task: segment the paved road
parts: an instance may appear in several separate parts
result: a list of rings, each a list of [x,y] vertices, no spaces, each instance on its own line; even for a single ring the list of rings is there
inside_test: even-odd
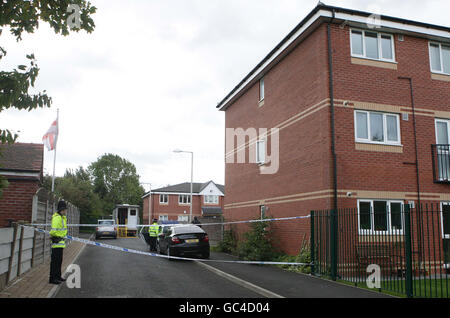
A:
[[[63,283],[56,296],[58,298],[71,298],[118,297],[122,298],[131,297],[136,298],[157,297],[173,298],[261,298],[262,296],[221,277],[202,267],[198,263],[187,261],[170,261],[166,259],[128,253],[87,245],[75,263],[81,267],[81,289],[70,289]],[[112,240],[106,239],[100,241],[108,244],[138,250],[147,251],[147,246],[139,239],[127,239]]]

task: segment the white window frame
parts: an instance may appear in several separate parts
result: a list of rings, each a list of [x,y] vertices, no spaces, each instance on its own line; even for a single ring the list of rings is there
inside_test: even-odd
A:
[[[189,222],[189,216],[187,215],[178,215],[178,222]]]
[[[178,201],[179,205],[190,205],[190,195],[179,195],[178,199],[179,199]],[[186,198],[186,202],[188,203],[183,202],[182,197]]]
[[[261,165],[266,163],[266,159],[267,145],[265,137],[261,139],[259,139],[256,143],[256,163]],[[263,154],[264,153],[263,158],[260,158],[260,149],[262,143],[264,148]]]
[[[162,214],[164,215],[159,215],[159,220],[162,221],[169,221],[169,218],[167,214]]]
[[[354,110],[354,123],[355,137],[355,141],[359,143],[365,143],[385,145],[390,145],[401,146],[401,135],[400,118],[399,114],[379,112],[375,111],[359,110]],[[383,128],[384,140],[383,142],[373,141],[371,139],[371,130],[370,115],[371,113],[375,114],[379,114],[383,115]],[[357,113],[365,113],[367,116],[367,127],[368,139],[359,138],[358,136],[357,117]],[[397,124],[397,137],[398,141],[389,141],[387,131],[387,116],[395,116]]]
[[[160,205],[168,205],[169,203],[169,195],[167,194],[160,194],[159,197],[159,201]],[[168,198],[167,199],[167,202],[163,202],[165,201],[161,199],[164,197]]]
[[[441,224],[442,238],[445,239],[450,239],[450,233],[448,234],[447,235],[444,231],[444,227],[443,210],[443,206],[445,205],[449,205],[450,207],[450,202],[441,202]]]
[[[204,198],[204,203],[207,204],[218,204],[219,202],[219,196],[217,195],[205,195]]]
[[[395,42],[393,34],[386,33],[369,30],[358,29],[354,28],[350,28],[350,42],[351,56],[354,57],[372,60],[379,61],[389,62],[393,63],[397,63],[396,61],[395,46]],[[366,32],[373,33],[377,33],[377,41],[378,47],[379,57],[378,59],[369,57],[366,56],[366,45],[365,34]],[[353,52],[352,37],[352,31],[362,32],[362,44],[363,54],[361,55]],[[388,36],[391,38],[392,54],[392,59],[383,58],[382,49],[382,44],[381,37],[384,36]]]
[[[259,81],[259,100],[260,102],[264,100],[265,98],[265,77],[262,77]]]
[[[449,46],[450,48],[450,44],[445,44],[437,42],[434,42],[430,41],[429,44],[429,57],[430,69],[432,73],[434,73],[446,75],[450,75],[450,73],[445,73],[444,70],[444,63],[442,51],[442,46]],[[431,53],[431,46],[433,45],[437,45],[439,46],[439,50],[440,58],[441,66],[440,64],[441,69],[440,71],[436,70],[433,70],[432,60]]]
[[[357,199],[358,219],[358,229],[359,235],[377,235],[390,234],[403,235],[403,230],[405,225],[404,218],[404,212],[403,214],[405,203],[401,200],[376,199],[375,199]],[[373,211],[374,201],[385,201],[387,205],[387,231],[378,231],[374,230],[374,213]],[[371,225],[371,230],[365,229],[361,229],[360,214],[360,202],[370,203],[371,207],[370,217]],[[401,211],[402,211],[401,215],[402,229],[400,230],[396,230],[392,229],[391,218],[391,203],[401,203]]]
[[[445,123],[447,124],[447,132],[449,139],[450,137],[450,120],[446,119],[440,119],[436,118],[435,121],[435,128],[436,144],[438,144],[438,131],[437,126],[438,122]],[[450,140],[449,141],[450,143]]]

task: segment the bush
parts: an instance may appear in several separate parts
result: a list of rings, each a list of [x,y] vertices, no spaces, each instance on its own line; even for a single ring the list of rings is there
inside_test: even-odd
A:
[[[224,231],[223,235],[223,239],[218,245],[218,251],[221,252],[234,254],[236,250],[237,245],[237,241],[234,233],[231,229],[227,231]]]
[[[237,247],[237,254],[239,258],[244,260],[251,261],[271,261],[280,254],[275,251],[271,243],[270,226],[269,224],[262,222],[257,223],[252,223],[250,231],[244,234],[244,241],[240,242]]]
[[[289,255],[282,255],[278,257],[277,262],[301,263],[309,264],[311,263],[311,259],[310,250],[308,249],[302,249],[299,254],[295,256]],[[307,274],[311,274],[311,266],[309,265],[299,265],[301,266],[293,265],[277,265],[281,268],[291,271],[299,272]]]

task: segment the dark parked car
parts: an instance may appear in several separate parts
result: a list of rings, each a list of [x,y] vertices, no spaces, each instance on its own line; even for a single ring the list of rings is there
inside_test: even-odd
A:
[[[159,235],[157,249],[160,254],[166,254],[170,256],[188,257],[191,256],[200,256],[205,259],[209,258],[210,254],[210,248],[208,235],[203,229],[195,225],[174,225],[176,226],[163,227],[163,232]]]

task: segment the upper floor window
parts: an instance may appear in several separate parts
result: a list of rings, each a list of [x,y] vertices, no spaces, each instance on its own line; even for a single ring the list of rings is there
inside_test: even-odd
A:
[[[265,139],[260,139],[262,140],[258,140],[256,144],[256,159],[258,164],[264,164],[266,159],[265,160],[266,152],[266,143]]]
[[[436,72],[450,75],[450,45],[445,45],[438,43],[430,43],[429,47],[430,53],[430,60],[431,68],[432,72]]]
[[[179,195],[179,204],[190,204],[190,195]]]
[[[389,144],[400,145],[400,126],[399,115],[395,114],[361,111],[355,111],[355,137],[357,142],[363,142],[385,144]]]
[[[259,84],[259,101],[263,101],[265,97],[265,88],[264,77],[260,79]]]
[[[168,204],[168,195],[166,194],[160,194],[159,199],[160,204]]]
[[[207,204],[218,204],[219,198],[217,195],[205,195],[204,198],[204,202]]]
[[[353,56],[392,62],[395,61],[394,40],[393,36],[389,34],[380,33],[371,31],[357,30],[351,30],[351,55]]]

